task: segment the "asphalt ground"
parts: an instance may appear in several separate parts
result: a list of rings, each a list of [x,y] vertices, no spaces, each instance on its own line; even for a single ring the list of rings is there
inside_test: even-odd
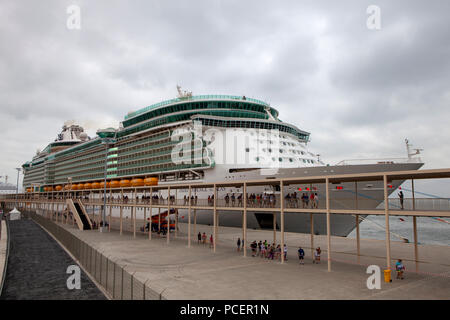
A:
[[[67,268],[72,265],[78,265],[55,240],[37,224],[33,220],[23,219],[21,220],[10,221],[10,250],[7,271],[3,291],[0,299],[5,300],[102,300],[106,299],[104,295],[80,268],[80,289],[68,289],[67,282],[72,273],[67,273]]]

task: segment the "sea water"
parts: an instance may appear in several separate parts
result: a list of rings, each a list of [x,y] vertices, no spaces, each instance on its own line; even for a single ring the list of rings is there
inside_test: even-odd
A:
[[[448,218],[417,217],[417,226],[418,244],[445,245],[450,245],[450,223],[446,223],[445,221],[450,222]],[[414,242],[413,229],[413,218],[409,216],[390,216],[389,223],[391,234],[391,241],[403,241],[402,238],[408,239],[409,242]],[[385,215],[378,215],[376,216],[368,216],[360,224],[360,238],[385,240]],[[356,228],[347,236],[350,238],[356,238]]]

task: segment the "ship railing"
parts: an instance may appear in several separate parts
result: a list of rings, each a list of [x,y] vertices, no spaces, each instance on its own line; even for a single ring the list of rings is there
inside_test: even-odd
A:
[[[388,199],[390,210],[397,210],[450,211],[450,198],[403,198],[403,204],[398,197],[393,197]],[[370,198],[366,196],[335,198],[331,195],[330,200],[330,209],[346,209],[350,210],[367,209],[384,211],[384,200],[380,197]],[[149,207],[150,205],[157,206],[169,206],[187,208],[189,205],[189,199],[179,198],[181,199],[150,199],[146,198],[130,199],[111,198],[107,197],[106,205],[129,206],[133,205]],[[301,198],[302,194],[297,194],[297,198],[284,198],[284,209],[326,209],[325,195],[318,193],[320,199],[312,201],[309,197],[307,201]],[[280,199],[279,194],[275,194],[271,201],[270,197],[248,198],[247,203],[247,208],[269,208],[280,209]],[[216,201],[216,206],[220,208],[243,208],[244,198],[239,199],[236,195],[234,202],[231,197],[228,201],[221,195]],[[25,200],[35,203],[42,203],[47,205],[46,208],[52,211],[52,203],[61,205],[65,203],[64,199],[50,199],[43,195],[39,196],[41,197]],[[191,199],[191,207],[198,207],[210,208],[214,206],[214,201],[212,198],[208,199]],[[103,206],[104,203],[103,198],[89,198],[79,197],[86,206]]]
[[[412,157],[410,158],[385,158],[363,159],[349,159],[341,160],[340,162],[336,163],[336,166],[345,165],[378,164],[388,164],[409,163],[421,163],[422,161],[420,157]]]
[[[422,210],[445,211],[450,211],[450,198],[405,198],[403,201],[403,210]],[[343,199],[330,199],[330,207],[334,209],[345,209],[354,210],[361,209],[384,210],[384,203],[383,199],[351,198]],[[302,200],[299,196],[295,199],[284,199],[284,208],[289,209],[293,208],[306,209],[326,209],[325,201],[320,196],[319,200]],[[135,200],[129,199],[123,201],[119,199],[107,199],[107,205],[130,205],[148,206],[152,205],[159,206],[168,206],[169,202],[168,199],[141,199]],[[259,199],[247,199],[247,208],[280,208],[280,199],[278,194],[273,200],[261,198]],[[218,199],[216,202],[217,207],[226,208],[243,208],[243,199],[236,198],[234,202],[233,200]],[[192,207],[214,207],[214,199],[194,199],[190,201]],[[179,207],[185,207],[189,206],[189,199],[171,199],[170,206]],[[389,198],[389,208],[392,210],[402,210],[400,199],[396,198]],[[91,199],[82,201],[87,205],[94,205],[103,206],[103,199]]]

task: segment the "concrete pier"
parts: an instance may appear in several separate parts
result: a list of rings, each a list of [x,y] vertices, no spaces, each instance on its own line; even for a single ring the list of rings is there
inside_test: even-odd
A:
[[[250,256],[250,251],[245,258],[243,251],[237,252],[236,245],[237,238],[242,236],[242,229],[238,228],[218,227],[219,239],[216,245],[216,253],[209,245],[197,244],[196,234],[192,234],[191,247],[188,249],[188,225],[180,223],[177,238],[172,236],[168,245],[166,238],[153,233],[151,242],[146,234],[137,234],[135,239],[132,233],[112,230],[110,233],[100,233],[94,230],[81,231],[70,225],[60,224],[59,225],[119,265],[141,282],[159,294],[161,299],[450,299],[450,247],[444,246],[420,245],[420,253],[419,272],[415,272],[414,245],[398,242],[391,242],[391,263],[395,265],[395,259],[401,258],[406,266],[405,280],[397,280],[393,271],[392,283],[384,283],[383,278],[383,269],[386,261],[384,241],[361,239],[359,249],[361,253],[358,264],[357,250],[354,239],[332,237],[333,249],[333,272],[328,272],[326,258],[327,236],[315,236],[313,245],[322,247],[322,264],[313,264],[309,253],[310,235],[285,232],[285,242],[288,246],[288,259],[283,264],[279,261]],[[366,272],[367,265],[378,265],[381,269],[381,289],[368,290],[366,283],[369,276]],[[247,230],[247,241],[273,240],[273,231]],[[299,265],[297,250],[300,245],[305,249],[306,256],[304,265]],[[213,226],[197,225],[196,232],[205,232],[208,236],[214,232]]]

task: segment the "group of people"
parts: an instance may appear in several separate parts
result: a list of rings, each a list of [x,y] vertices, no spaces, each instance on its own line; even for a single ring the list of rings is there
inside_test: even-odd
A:
[[[196,194],[194,198],[194,196],[191,196],[191,205],[197,205],[198,200],[198,196]],[[185,206],[189,204],[189,197],[185,195],[183,199],[183,205],[185,205]]]
[[[255,239],[250,245],[252,252],[252,257],[257,257],[266,258],[272,260],[276,260],[281,259],[281,254],[285,255],[284,256],[284,260],[287,260],[287,246],[285,243],[282,250],[281,245],[277,245],[274,243],[270,244],[267,240],[257,242]],[[244,248],[244,241],[238,238],[237,243],[237,252]]]
[[[276,198],[275,194],[271,193],[270,194],[266,193],[258,194],[253,193],[249,195],[248,196],[248,205],[251,207],[264,207],[271,208],[275,207],[276,203]]]
[[[319,197],[316,192],[312,192],[309,194],[303,193],[300,198],[297,192],[286,194],[285,199],[286,207],[291,208],[299,208],[299,201],[301,201],[303,208],[318,208],[319,202]],[[247,205],[250,207],[273,208],[277,202],[277,196],[273,193],[252,193],[247,195]],[[135,203],[154,204],[166,204],[169,197],[165,198],[161,195],[153,194],[155,195],[148,196],[142,195],[142,197],[136,196]],[[231,194],[227,193],[224,198],[225,202],[225,206],[235,206],[242,207],[243,203],[243,193],[234,194],[236,193]],[[119,195],[116,200],[113,196],[107,196],[107,201],[113,203],[121,201],[121,196]],[[209,195],[207,199],[208,206],[214,206],[214,195]],[[198,196],[191,196],[191,205],[197,205],[198,201]],[[183,205],[186,206],[189,204],[189,196],[184,195],[183,200]],[[126,195],[122,195],[122,203],[129,203],[130,198]],[[174,195],[170,195],[170,204],[174,205],[176,200]],[[401,205],[403,206],[403,194],[400,198]],[[85,195],[84,200],[88,201],[89,197]],[[103,196],[100,201],[103,201]]]
[[[255,239],[250,245],[252,252],[252,257],[257,257],[266,258],[270,260],[276,260],[281,259],[281,254],[285,255],[284,256],[284,260],[287,261],[287,255],[288,249],[285,243],[282,250],[281,245],[273,243],[271,244],[266,240],[257,242]],[[321,248],[317,247],[314,251],[314,255],[313,264],[320,264]],[[304,264],[305,252],[303,248],[299,247],[297,252],[300,264]],[[238,252],[244,249],[244,241],[239,238],[237,240],[237,250]]]
[[[236,203],[236,198],[238,201],[238,206],[242,206],[242,194],[240,194],[236,197],[234,193],[232,193],[231,198],[228,193],[227,193],[224,199],[225,199],[225,202],[226,206],[230,206],[230,199],[231,201],[231,206],[233,206],[234,207]]]
[[[201,243],[205,246],[206,246],[207,240],[207,236],[205,232],[203,232],[203,235],[200,231],[197,236],[198,240],[198,244],[202,244]],[[211,249],[214,245],[214,239],[212,233],[209,238],[209,246]]]
[[[318,208],[319,202],[319,197],[317,193],[315,192],[311,192],[309,196],[307,193],[302,193],[301,198],[298,197],[296,192],[292,193],[285,196],[286,204],[286,206],[292,208],[298,208],[299,206],[299,199],[300,199],[302,204],[302,208],[308,208],[310,207],[314,209],[314,208]]]

